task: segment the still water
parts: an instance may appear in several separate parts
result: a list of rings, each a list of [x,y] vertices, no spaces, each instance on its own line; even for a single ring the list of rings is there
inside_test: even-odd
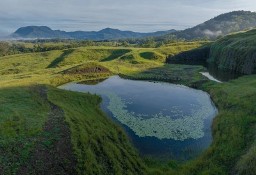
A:
[[[162,159],[166,159],[187,160],[195,157],[207,148],[211,144],[212,140],[211,124],[213,119],[217,114],[217,110],[207,93],[180,85],[166,83],[128,80],[120,78],[119,76],[114,76],[101,82],[92,84],[85,84],[71,83],[58,87],[62,89],[80,92],[96,94],[100,95],[103,100],[101,107],[104,112],[113,120],[123,127],[130,139],[141,155]]]

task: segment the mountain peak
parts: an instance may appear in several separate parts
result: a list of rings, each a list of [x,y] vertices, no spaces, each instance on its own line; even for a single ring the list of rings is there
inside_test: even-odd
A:
[[[108,28],[106,28],[99,31],[100,32],[120,32],[120,30],[118,29]]]
[[[53,36],[54,31],[50,28],[46,26],[29,26],[25,27],[22,27],[15,31],[13,35],[11,35],[15,37],[32,38],[49,38]]]
[[[52,29],[46,26],[25,26],[27,27],[22,27],[15,31],[14,33],[29,33],[29,32],[38,30],[45,31],[52,31]]]

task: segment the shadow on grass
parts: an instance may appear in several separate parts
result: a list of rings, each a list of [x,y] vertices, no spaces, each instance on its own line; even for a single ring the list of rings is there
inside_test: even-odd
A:
[[[48,68],[56,68],[60,62],[61,62],[67,57],[74,52],[74,49],[67,49],[69,50],[64,50],[64,51],[61,55],[51,62],[51,64],[46,67]]]
[[[101,59],[101,62],[111,61],[117,59],[117,58],[122,56],[127,53],[131,52],[131,50],[121,49],[119,50],[114,50],[110,56],[106,58],[105,57],[102,61]]]
[[[164,58],[164,57],[154,52],[143,52],[139,54],[142,58],[149,60],[163,60]]]

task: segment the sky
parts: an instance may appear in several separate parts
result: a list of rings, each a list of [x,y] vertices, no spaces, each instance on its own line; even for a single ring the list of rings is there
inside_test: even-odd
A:
[[[130,30],[140,32],[149,32],[174,29],[180,30],[195,26],[220,14],[236,10],[243,10],[256,11],[256,5],[255,0],[0,0],[0,35],[10,34],[20,27],[32,25],[43,26],[48,26],[54,29],[59,29],[67,31],[74,31],[78,30],[87,31],[97,31],[107,27],[116,28],[122,30]]]

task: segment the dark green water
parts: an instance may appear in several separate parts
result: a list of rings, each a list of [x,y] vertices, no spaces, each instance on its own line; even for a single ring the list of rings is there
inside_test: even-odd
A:
[[[230,81],[231,80],[236,79],[241,76],[243,76],[243,75],[236,72],[226,70],[222,70],[218,69],[216,65],[214,64],[207,64],[206,66],[208,70],[209,74],[218,80],[224,82]]]
[[[117,76],[114,76],[97,84],[91,85],[72,83],[64,85],[58,88],[74,91],[85,92],[101,95],[103,99],[101,106],[103,110],[113,120],[123,127],[130,139],[141,155],[164,159],[170,159],[185,160],[193,158],[209,147],[212,141],[211,123],[213,119],[216,115],[217,111],[208,94],[202,91],[193,89],[183,86],[166,83],[156,83],[144,81],[125,80]]]
[[[208,73],[214,78],[218,80],[219,81],[223,82],[227,82],[231,80],[236,79],[241,76],[243,76],[243,74],[236,72],[228,70],[219,69],[217,65],[213,63],[209,63],[205,60],[174,60],[171,62],[168,63],[174,64],[191,65],[200,65],[206,68]]]

